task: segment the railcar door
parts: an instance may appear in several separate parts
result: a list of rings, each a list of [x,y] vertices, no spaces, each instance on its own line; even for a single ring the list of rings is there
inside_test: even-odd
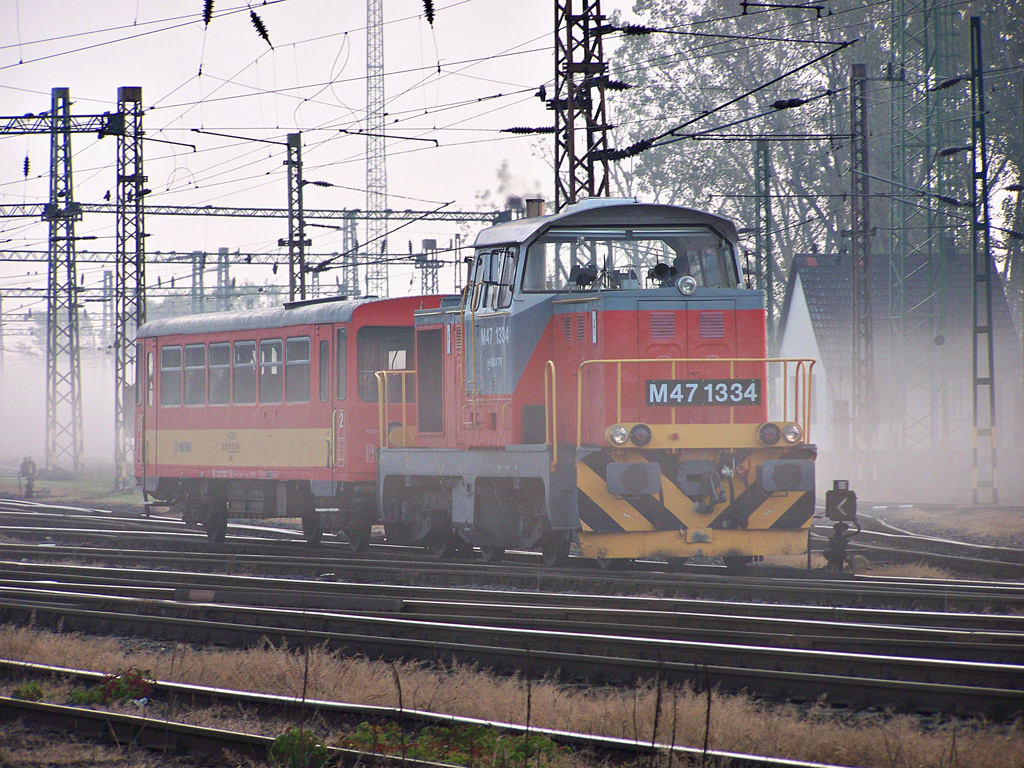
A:
[[[346,471],[346,409],[348,393],[348,327],[343,325],[339,325],[334,328],[333,340],[333,354],[331,360],[333,372],[330,400],[332,404],[331,420],[332,448],[332,479],[340,482],[348,479]]]
[[[155,400],[156,356],[156,339],[152,338],[140,339],[137,347],[136,368],[136,402],[134,432],[134,458],[137,477],[145,477],[152,472],[157,463],[156,447],[157,411]]]
[[[311,421],[309,425],[316,437],[312,463],[314,479],[333,480],[335,460],[335,443],[333,433],[334,405],[334,370],[333,343],[334,325],[322,324],[314,327],[310,355],[316,362],[316,380],[311,388],[310,397],[310,409]]]

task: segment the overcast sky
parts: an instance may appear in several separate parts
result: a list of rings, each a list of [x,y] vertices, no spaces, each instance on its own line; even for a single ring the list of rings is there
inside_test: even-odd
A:
[[[170,3],[153,0],[0,0],[0,114],[15,115],[47,111],[52,87],[69,87],[75,116],[115,111],[118,86],[141,86],[146,110],[144,155],[150,204],[287,207],[284,146],[211,135],[215,133],[282,142],[288,133],[303,132],[304,178],[330,182],[334,188],[305,187],[306,208],[365,208],[365,139],[340,132],[365,128],[366,3],[331,0],[269,0],[265,3],[216,0],[211,24],[202,23],[203,0]],[[499,134],[501,127],[553,125],[552,115],[534,95],[540,85],[553,82],[554,0],[438,0],[432,28],[424,18],[422,0],[384,0],[387,134],[405,138],[387,139],[389,207],[427,211],[450,201],[452,210],[475,210],[481,194],[498,187],[497,170],[507,160],[515,192],[553,195],[552,171],[536,150],[552,140]],[[286,221],[149,216],[146,223],[148,252],[216,251],[221,245],[244,252],[279,252],[276,239],[286,236]],[[0,204],[41,203],[48,198],[49,139],[46,135],[0,137]],[[107,191],[114,195],[116,141],[77,133],[73,138],[74,195],[79,202],[102,202]],[[42,223],[10,219],[0,222],[0,249],[46,249],[47,229]],[[99,238],[79,245],[80,250],[114,250],[114,217],[93,214],[78,224],[76,234]],[[404,229],[389,241],[390,251],[405,251],[411,239],[418,251],[422,238],[454,234],[418,224]],[[340,234],[310,227],[314,253],[340,250]],[[101,284],[104,266],[80,267],[87,285]],[[274,48],[259,36],[250,19],[250,6],[262,19]],[[629,3],[605,0],[602,11],[627,10]],[[0,290],[20,284],[9,277],[0,280]],[[170,270],[157,268],[150,271],[151,281]]]

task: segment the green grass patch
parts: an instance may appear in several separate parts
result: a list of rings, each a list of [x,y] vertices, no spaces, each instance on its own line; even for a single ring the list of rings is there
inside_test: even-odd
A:
[[[557,744],[548,737],[537,734],[507,734],[491,728],[475,725],[431,726],[414,733],[405,733],[395,722],[377,723],[362,722],[352,734],[341,740],[341,746],[366,752],[404,757],[408,759],[429,761],[485,768],[508,768],[529,764],[556,768],[570,765],[571,750]]]

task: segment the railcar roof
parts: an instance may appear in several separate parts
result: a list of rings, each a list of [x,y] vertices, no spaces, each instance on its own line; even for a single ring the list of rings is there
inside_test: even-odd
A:
[[[217,312],[161,319],[148,322],[139,328],[136,334],[137,338],[182,334],[209,333],[256,330],[311,323],[323,323],[350,322],[356,309],[381,299],[362,299],[340,300],[261,309],[226,312]]]
[[[600,226],[631,227],[697,224],[710,226],[734,242],[739,238],[735,224],[730,220],[708,212],[679,206],[641,203],[630,199],[593,199],[567,207],[560,213],[541,217],[523,218],[490,227],[481,231],[476,238],[475,247],[484,247],[496,245],[531,241],[553,226]]]

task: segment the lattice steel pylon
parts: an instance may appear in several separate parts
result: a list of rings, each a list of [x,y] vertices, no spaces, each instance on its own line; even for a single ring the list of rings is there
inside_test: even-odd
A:
[[[366,159],[367,211],[385,211],[387,207],[386,147],[384,133],[384,110],[383,12],[382,7],[383,0],[367,0],[367,104]],[[386,241],[387,221],[384,217],[368,219],[365,247],[367,295],[388,296],[388,266],[383,256],[387,251]]]
[[[772,233],[774,229],[771,200],[771,162],[770,145],[768,141],[759,139],[754,142],[755,196],[756,287],[766,292],[766,305],[767,331],[770,351],[774,354],[775,336],[774,265],[772,247]]]
[[[868,144],[867,74],[865,64],[855,64],[851,67],[850,90],[851,155],[851,233],[850,244],[852,290],[851,403],[856,449],[866,449],[873,446],[875,428],[874,401],[875,397],[874,348],[871,303],[871,240]]]
[[[944,151],[966,143],[957,114],[962,113],[962,90],[951,87],[960,81],[955,54],[954,26],[957,16],[953,0],[893,0],[891,31],[892,64],[890,68],[892,144],[891,175],[893,197],[889,270],[890,366],[892,373],[887,399],[894,417],[892,424],[894,443],[905,449],[948,448],[967,439],[966,422],[957,423],[951,416],[946,337],[946,292],[955,248],[954,231],[948,215],[967,190],[958,154]]]
[[[288,182],[288,208],[289,230],[288,239],[279,239],[279,246],[287,246],[289,255],[289,301],[303,300],[307,298],[306,282],[307,278],[305,247],[311,243],[306,240],[304,231],[305,225],[303,207],[303,185],[301,147],[301,133],[287,134],[287,157],[286,161]]]
[[[973,375],[973,503],[978,504],[984,491],[989,493],[993,504],[998,503],[997,472],[996,395],[992,298],[993,266],[990,237],[990,221],[984,85],[980,17],[974,16],[970,18],[971,56],[972,142],[971,156],[972,162],[971,202],[972,206],[972,314],[974,327],[972,350]]]
[[[47,298],[46,454],[45,462],[47,469],[62,468],[77,471],[83,467],[84,448],[75,245],[75,222],[81,219],[81,212],[73,200],[70,95],[68,88],[53,88],[49,118],[51,145],[50,196],[43,217],[49,224],[49,248]]]
[[[50,112],[0,118],[0,135],[25,134],[49,134],[51,142],[50,199],[42,208],[42,219],[49,223],[47,307],[46,428],[46,468],[54,469],[60,461],[69,462],[73,471],[83,467],[83,435],[76,265],[76,240],[74,223],[82,217],[83,206],[73,200],[71,133],[121,135],[125,132],[123,114],[75,116],[70,115],[70,94],[68,88],[53,88]]]
[[[143,171],[142,119],[143,115],[141,87],[119,87],[118,92],[118,113],[124,124],[117,140],[116,228],[116,257],[114,287],[115,428],[115,466],[117,487],[126,487],[132,474],[134,443],[134,388],[137,360],[135,340],[137,328],[145,322],[145,235],[144,216],[145,178]]]
[[[555,0],[555,95],[548,105],[555,111],[555,212],[583,197],[608,196],[610,187],[610,177],[606,153],[608,148],[605,91],[607,76],[602,43],[605,17],[601,13],[599,0]],[[573,11],[578,2],[580,9],[578,13]]]

